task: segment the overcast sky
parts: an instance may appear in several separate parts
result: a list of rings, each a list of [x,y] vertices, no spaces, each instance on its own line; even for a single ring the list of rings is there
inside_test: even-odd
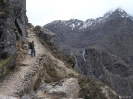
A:
[[[120,7],[126,11],[129,14],[133,16],[133,0],[26,0],[27,2],[27,14],[30,24],[31,22],[34,26],[36,25],[40,25],[42,26],[55,20],[64,20],[75,19],[79,19],[84,21],[88,19],[93,18],[101,17],[108,11],[113,10],[119,7]]]

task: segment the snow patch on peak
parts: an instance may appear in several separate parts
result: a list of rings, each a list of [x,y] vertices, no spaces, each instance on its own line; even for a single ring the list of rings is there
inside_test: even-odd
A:
[[[118,9],[114,9],[105,13],[103,17],[105,19],[109,17],[111,15],[117,15],[117,14],[121,16],[122,17],[131,17],[121,8],[116,8]]]
[[[104,17],[104,19],[108,18],[113,12],[114,11],[109,11],[105,13],[103,17]]]
[[[81,24],[82,23],[78,22],[73,23],[73,22],[69,24],[69,27],[73,28],[71,29],[73,30],[77,27],[81,25]]]
[[[69,26],[75,28],[75,24],[72,24]]]
[[[101,23],[103,21],[103,17],[99,17],[98,19],[97,17],[95,21],[98,23]]]
[[[130,16],[125,13],[118,13],[122,16],[120,17],[128,17]]]
[[[123,9],[119,8],[114,11],[118,12],[121,17],[130,17]]]
[[[74,23],[68,26],[72,28],[72,30],[76,28],[74,27],[76,27]]]
[[[92,19],[89,19],[83,22],[83,26],[79,28],[82,29],[86,28],[90,26],[94,23],[94,21],[96,20]]]
[[[89,19],[83,22],[83,26],[81,27],[80,28],[80,29],[84,29],[91,26],[95,26],[98,22],[99,23],[105,22],[103,20],[103,17],[98,17],[100,18],[93,19]]]
[[[89,27],[91,24],[86,23],[85,21],[83,25],[80,29],[83,29]]]
[[[115,10],[118,10],[120,12],[124,12],[125,14],[125,12],[122,8],[118,8]]]

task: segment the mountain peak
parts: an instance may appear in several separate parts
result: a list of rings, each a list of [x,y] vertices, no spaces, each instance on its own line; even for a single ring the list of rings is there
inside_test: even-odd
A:
[[[121,8],[117,8],[114,12],[116,11],[117,12],[122,13],[127,15],[127,13],[125,12],[126,11]]]
[[[117,17],[129,17],[129,16],[122,8],[118,8],[116,9],[113,11],[114,10],[106,12],[103,17],[106,18],[110,17],[108,16]]]
[[[113,10],[111,10],[109,11],[104,14],[103,17],[99,17],[94,19],[90,18],[92,19],[88,19],[85,21],[80,20],[76,19],[64,20],[58,20],[54,21],[49,24],[46,25],[57,24],[61,26],[68,26],[72,30],[77,27],[77,28],[82,29],[83,29],[87,28],[91,26],[92,27],[98,26],[100,24],[104,23],[109,20],[112,19],[110,20],[117,18],[131,18],[132,21],[133,19],[133,18],[126,13],[122,8],[117,8]]]
[[[118,8],[114,11],[125,12],[122,8]]]
[[[118,17],[129,17],[129,15],[121,8],[117,8],[112,14],[113,16]]]

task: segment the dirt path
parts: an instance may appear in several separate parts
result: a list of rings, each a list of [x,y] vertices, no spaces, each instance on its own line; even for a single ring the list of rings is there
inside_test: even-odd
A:
[[[41,55],[45,54],[48,58],[49,56],[51,60],[60,67],[64,68],[68,73],[72,73],[74,72],[70,69],[67,69],[63,62],[57,59],[49,53],[47,49],[41,45],[41,44],[38,39],[35,35],[33,31],[29,29],[27,31],[29,35],[28,34],[27,40],[31,42],[32,41],[34,41],[35,45],[36,52],[36,56],[35,57],[31,57],[30,54],[30,50],[28,50],[28,54],[25,58],[21,63],[22,64],[26,65],[24,66],[17,66],[18,70],[17,70],[13,73],[7,76],[2,84],[1,82],[0,85],[0,94],[11,96],[17,97],[16,96],[17,93],[22,91],[22,89],[23,91],[25,86],[26,88],[28,81],[29,83],[29,79],[26,79],[26,76],[30,74],[30,72],[31,72],[35,71],[33,69],[34,67],[37,63],[37,61]]]
[[[21,63],[22,64],[26,66],[17,66],[17,68],[18,70],[11,74],[6,77],[3,83],[0,84],[1,85],[0,88],[0,94],[12,96],[15,96],[13,95],[24,88],[22,87],[26,84],[23,83],[25,79],[26,75],[27,75],[31,72],[30,71],[32,72],[32,69],[36,63],[36,62],[41,55],[44,54],[44,51],[41,45],[36,38],[36,37],[33,32],[28,36],[27,40],[30,41],[34,41],[35,45],[36,52],[36,56],[35,57],[31,57],[30,54],[30,50],[28,50],[28,54],[25,58]]]

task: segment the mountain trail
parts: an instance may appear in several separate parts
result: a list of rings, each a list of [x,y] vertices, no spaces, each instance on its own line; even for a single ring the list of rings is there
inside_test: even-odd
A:
[[[78,74],[72,70],[67,68],[63,62],[57,59],[52,55],[49,52],[39,41],[34,32],[32,29],[27,29],[28,34],[27,38],[28,42],[34,41],[36,53],[36,56],[35,57],[31,57],[30,54],[31,53],[29,49],[28,52],[28,53],[24,59],[25,60],[23,60],[19,63],[23,65],[17,66],[16,65],[16,69],[18,69],[14,71],[16,72],[11,73],[7,76],[6,77],[3,82],[0,83],[0,94],[11,96],[18,97],[17,94],[18,93],[24,92],[25,87],[28,87],[28,83],[29,84],[33,82],[30,82],[32,78],[28,78],[27,75],[33,74],[31,73],[34,72],[38,65],[37,60],[39,60],[39,58],[43,55],[44,55],[50,58],[54,64],[58,65],[59,67],[64,68],[64,70],[68,73],[73,73]],[[32,90],[31,88],[30,90]]]

